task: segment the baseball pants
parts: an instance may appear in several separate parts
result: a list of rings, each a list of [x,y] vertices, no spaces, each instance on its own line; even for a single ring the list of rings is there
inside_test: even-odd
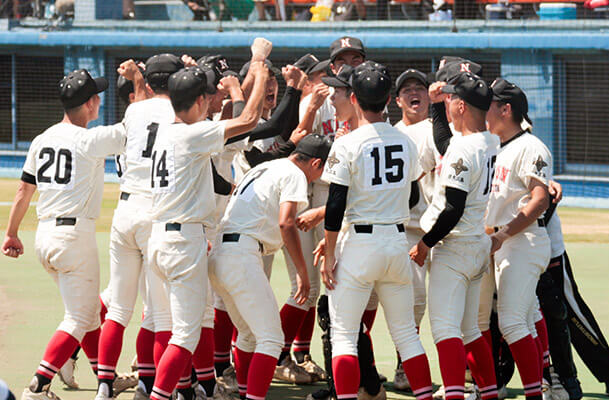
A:
[[[480,299],[478,313],[478,325],[481,332],[484,332],[490,329],[490,321],[493,308],[495,289],[495,277],[494,268],[489,268],[484,273],[481,280],[480,289]],[[491,258],[491,264],[493,261]]]
[[[538,303],[536,295],[536,288],[540,275],[545,271],[550,259],[550,240],[545,229],[534,224],[518,234],[506,240],[498,251],[494,254],[495,266],[495,277],[497,292],[497,308],[500,330],[508,345],[514,343],[528,335],[536,336],[535,319],[538,312]]]
[[[153,223],[149,247],[150,260],[151,268],[163,278],[168,295],[171,312],[172,328],[172,336],[169,343],[183,348],[193,353],[197,346],[199,340],[206,306],[208,285],[207,278],[208,263],[207,254],[207,243],[202,224],[181,224],[180,230],[172,230],[164,223]]]
[[[426,289],[426,279],[429,266],[429,257],[425,260],[424,267],[419,267],[416,263],[411,262],[413,273],[414,306],[415,324],[419,327],[425,313],[427,296]],[[419,228],[410,228],[406,227],[406,232],[408,243],[413,245],[419,242],[425,233]]]
[[[425,353],[415,327],[413,308],[414,298],[412,282],[412,270],[408,253],[408,244],[405,233],[399,231],[397,225],[374,225],[371,233],[356,233],[354,226],[350,226],[337,248],[336,286],[334,290],[328,291],[330,316],[332,321],[331,338],[333,357],[344,355],[358,356],[357,345],[362,315],[370,298],[371,292],[375,290],[383,307],[389,330],[397,349],[404,361]]]
[[[480,297],[480,283],[484,273],[489,266],[490,238],[486,234],[478,236],[462,237],[451,237],[440,242],[432,249],[430,260],[429,293],[429,312],[432,335],[436,344],[447,339],[456,338],[463,338],[463,343],[467,344],[472,342],[482,335],[478,326],[478,312]]]
[[[58,286],[64,305],[65,311],[64,318],[57,329],[65,332],[74,337],[80,343],[86,333],[97,329],[100,325],[99,313],[100,309],[99,293],[100,287],[100,270],[95,232],[95,220],[82,218],[77,218],[74,225],[57,225],[56,219],[39,220],[35,241],[35,251],[39,260]]]
[[[280,355],[284,343],[284,339],[278,306],[268,278],[264,270],[263,259],[258,241],[247,235],[240,235],[238,242],[222,242],[210,256],[209,277],[213,290],[222,298],[232,322],[238,330],[236,347],[247,353],[256,352],[276,358]]]

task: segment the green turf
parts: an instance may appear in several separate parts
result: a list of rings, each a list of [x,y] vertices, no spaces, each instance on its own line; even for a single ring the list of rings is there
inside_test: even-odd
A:
[[[62,305],[57,289],[48,275],[37,262],[33,250],[34,232],[24,232],[21,236],[26,248],[24,256],[18,260],[2,258],[1,265],[2,277],[0,287],[0,375],[18,394],[29,381],[41,357],[47,342],[61,319]],[[609,244],[572,243],[568,246],[581,292],[592,307],[601,327],[609,328],[609,309],[607,305],[606,287],[609,282],[606,273],[607,260],[609,256]],[[383,316],[380,312],[372,332],[377,364],[382,373],[392,379],[394,364],[394,351]],[[65,391],[57,379],[53,388],[62,399],[94,399],[95,381],[84,356],[78,362],[77,378],[84,390],[78,391]],[[268,395],[268,399],[302,399],[308,393],[321,386],[303,386],[281,385],[274,383]],[[289,286],[282,256],[278,255],[273,270],[272,283],[280,304],[286,299]],[[119,371],[127,371],[134,353],[134,343],[138,324],[136,317],[126,331],[123,351],[119,365]],[[603,386],[598,384],[577,358],[578,370],[587,398],[602,398]],[[437,365],[437,355],[431,341],[428,321],[426,317],[421,330],[424,345],[429,356],[434,382],[439,383],[440,377]],[[102,283],[106,284],[108,276],[108,233],[99,233],[98,240],[102,270]],[[321,360],[319,335],[317,330],[312,342],[313,356],[316,360]],[[523,393],[516,389],[521,385],[515,376],[510,385],[512,396]],[[413,397],[389,392],[389,399],[404,399]],[[132,393],[128,392],[118,397],[124,399],[132,398]],[[134,315],[139,315],[139,308]]]

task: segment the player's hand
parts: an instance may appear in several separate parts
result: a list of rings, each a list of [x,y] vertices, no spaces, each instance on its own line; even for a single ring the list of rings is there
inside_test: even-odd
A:
[[[317,266],[321,260],[322,263],[324,259],[325,249],[325,238],[318,243],[318,244],[313,252],[314,256],[313,265]]]
[[[409,253],[411,259],[417,264],[422,267],[429,252],[429,248],[421,239],[416,245],[412,247]]]
[[[252,61],[262,61],[266,59],[270,54],[272,50],[272,43],[266,39],[260,37],[255,39],[251,47],[252,57]]]
[[[432,83],[429,87],[428,91],[431,103],[438,103],[443,102],[445,98],[447,98],[447,94],[442,92],[442,87],[446,86],[446,82],[439,81]]]
[[[264,62],[260,61],[255,61],[257,62],[251,62],[248,73],[253,73],[251,74],[255,77],[260,76],[266,79],[270,75],[270,71]]]
[[[294,297],[297,304],[301,305],[305,303],[308,299],[310,290],[310,281],[307,274],[304,274],[304,277],[297,273],[297,291]]]
[[[325,214],[321,212],[319,208],[315,208],[306,211],[297,217],[296,222],[297,227],[301,230],[305,232],[309,231],[320,224],[324,220]]]
[[[491,242],[491,247],[490,254],[492,255],[501,248],[503,243],[505,239],[503,236],[495,233],[496,234],[494,234],[490,236]]]
[[[313,88],[311,100],[309,104],[317,109],[323,105],[324,101],[330,95],[330,90],[328,86],[323,83],[317,83]]]
[[[336,131],[335,136],[334,138],[337,139],[342,136],[343,136],[349,133],[350,131],[346,127],[342,126]]]
[[[197,61],[189,55],[185,54],[184,53],[181,57],[181,61],[182,61],[185,67],[195,67],[199,65],[195,62]]]
[[[18,237],[14,236],[5,236],[5,238],[2,246],[2,250],[3,254],[9,257],[16,258],[24,254],[24,249],[23,245]]]
[[[300,69],[292,65],[288,65],[282,68],[282,76],[283,76],[287,86],[290,86],[296,88],[299,84],[304,74]]]
[[[335,286],[336,282],[334,275],[336,264],[335,255],[325,255],[323,261],[322,265],[320,269],[320,273],[322,278],[322,281],[328,290],[333,290]]]
[[[300,128],[297,127],[292,133],[289,140],[291,141],[296,145],[297,145],[299,141],[309,134],[309,132],[304,129]]]
[[[134,60],[130,59],[120,64],[117,70],[118,74],[122,76],[126,79],[132,81],[135,79],[136,74],[140,72],[138,67]]]
[[[562,199],[563,194],[562,185],[555,181],[551,180],[550,179],[548,186],[548,191],[549,193],[552,197],[552,202],[556,204],[560,202]]]

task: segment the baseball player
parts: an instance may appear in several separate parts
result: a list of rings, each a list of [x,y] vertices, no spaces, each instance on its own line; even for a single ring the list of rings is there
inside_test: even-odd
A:
[[[96,374],[99,332],[99,264],[95,234],[95,220],[99,214],[101,206],[105,156],[122,153],[125,147],[126,133],[122,123],[107,127],[86,128],[88,123],[97,119],[100,102],[99,94],[109,86],[105,78],[92,78],[87,70],[81,69],[70,73],[59,82],[60,99],[65,111],[63,120],[48,129],[33,140],[25,163],[22,178],[10,215],[5,239],[2,248],[4,254],[11,257],[17,257],[23,254],[23,246],[18,237],[18,228],[37,188],[40,193],[37,208],[39,222],[36,235],[35,248],[39,260],[57,284],[65,307],[64,319],[48,344],[42,360],[29,387],[24,390],[22,400],[57,398],[50,390],[51,380],[80,344],[90,361],[93,369]]]
[[[489,129],[501,139],[501,147],[497,156],[486,220],[486,225],[494,230],[492,234],[499,329],[508,344],[520,374],[526,398],[541,399],[541,391],[543,350],[539,338],[536,342],[535,316],[539,308],[535,292],[539,278],[550,261],[550,242],[542,215],[549,206],[548,182],[551,178],[552,157],[548,149],[539,139],[523,130],[521,124],[523,119],[530,123],[527,113],[528,107],[526,96],[517,86],[503,79],[499,78],[492,83],[493,101],[487,117]]]
[[[408,135],[416,145],[419,153],[422,153],[424,140],[432,138],[432,124],[429,118],[429,100],[427,75],[415,69],[407,69],[396,79],[396,103],[402,112],[402,119],[393,126]],[[418,181],[418,189],[420,194],[418,203],[410,211],[410,219],[406,227],[406,232],[408,243],[417,243],[424,234],[420,227],[420,219],[427,207],[431,203],[434,187],[435,175],[431,172]],[[426,259],[423,268],[419,267],[414,263],[410,264],[413,268],[414,307],[415,323],[418,329],[424,314],[426,306],[426,277],[430,259]],[[399,356],[394,379],[394,387],[399,390],[406,390],[410,388],[407,378],[402,368]]]
[[[433,248],[430,259],[429,296],[429,311],[432,334],[437,348],[446,399],[464,399],[466,360],[479,387],[482,399],[497,399],[497,389],[493,358],[490,348],[478,329],[477,320],[481,278],[488,265],[490,242],[484,231],[484,214],[489,196],[494,162],[496,158],[498,143],[497,137],[486,131],[485,116],[492,99],[492,93],[484,81],[476,75],[465,72],[460,74],[448,85],[444,82],[436,82],[430,86],[429,93],[432,103],[433,135],[439,151],[443,156],[443,167],[437,179],[432,201],[420,220],[421,227],[426,233],[409,253],[418,266],[423,266],[429,250]],[[449,112],[456,131],[461,132],[462,137],[452,137],[443,103],[445,95],[450,93]]]
[[[169,295],[172,320],[172,337],[159,362],[152,392],[150,399],[168,400],[181,377],[190,376],[192,354],[198,346],[206,303],[207,281],[207,248],[204,229],[212,223],[215,200],[211,191],[212,177],[210,157],[212,153],[222,151],[225,140],[251,130],[256,124],[259,118],[268,73],[262,62],[268,51],[264,50],[254,54],[253,71],[255,82],[247,105],[239,118],[221,122],[205,121],[208,104],[206,97],[207,83],[205,74],[199,67],[190,67],[179,71],[170,77],[168,87],[172,105],[176,114],[176,123],[159,126],[151,157],[152,161],[150,183],[153,195],[152,218],[153,222],[149,248],[150,265],[164,280]],[[254,51],[260,47],[253,46]]]
[[[210,259],[210,280],[215,291],[222,297],[231,319],[238,330],[235,362],[240,396],[249,399],[263,399],[267,393],[283,343],[279,312],[273,292],[263,267],[262,255],[275,253],[284,243],[296,264],[298,272],[298,291],[295,297],[299,305],[307,300],[310,285],[295,222],[297,212],[307,206],[307,184],[319,178],[330,147],[329,141],[318,135],[303,137],[292,155],[287,158],[275,160],[258,165],[247,173],[236,188],[222,220],[220,229],[222,242],[218,244]]]
[[[383,112],[390,99],[391,80],[385,67],[375,63],[366,63],[355,68],[351,80],[351,100],[355,107],[359,123],[357,129],[335,141],[323,176],[330,184],[325,216],[325,253],[321,271],[322,279],[328,290],[330,316],[332,324],[331,334],[334,378],[337,397],[341,399],[357,399],[359,386],[357,342],[361,319],[372,290],[376,291],[383,306],[392,337],[401,355],[415,395],[419,399],[430,399],[432,394],[431,379],[428,362],[416,331],[413,312],[412,272],[407,255],[407,244],[403,223],[407,222],[411,183],[419,177],[416,147],[410,139],[384,121]],[[349,229],[337,246],[337,237],[344,217]]]

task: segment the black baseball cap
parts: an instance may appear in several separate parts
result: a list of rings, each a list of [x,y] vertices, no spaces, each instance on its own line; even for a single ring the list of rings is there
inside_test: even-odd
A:
[[[217,54],[215,55],[207,55],[202,57],[197,60],[197,64],[201,67],[207,65],[216,67],[222,73],[231,69],[226,58],[223,55]]]
[[[315,158],[320,158],[324,162],[327,160],[332,144],[330,140],[326,137],[318,134],[309,134],[299,141],[294,151],[296,153],[306,155]]]
[[[532,122],[528,115],[528,101],[525,93],[516,85],[502,78],[497,78],[491,85],[490,87],[493,94],[493,100],[508,103],[515,109],[519,111],[527,122],[532,125]]]
[[[467,72],[463,72],[454,79],[451,84],[446,85],[442,89],[443,93],[455,94],[469,104],[481,110],[488,111],[493,98],[493,93],[484,80],[477,75]]]
[[[350,84],[355,94],[357,99],[372,104],[376,104],[387,100],[390,95],[392,83],[388,69],[384,66],[373,61],[366,61],[358,66],[354,69],[350,79]]]
[[[60,101],[62,102],[64,109],[69,109],[77,107],[85,103],[93,96],[104,91],[108,88],[108,82],[104,77],[92,78],[87,69],[81,69],[68,73],[59,83],[59,91]]]
[[[332,62],[342,53],[348,51],[354,51],[360,53],[365,59],[366,55],[364,46],[361,40],[353,37],[345,36],[334,41],[330,46],[330,58]]]
[[[397,78],[396,83],[396,96],[399,96],[399,92],[402,87],[406,82],[406,81],[410,79],[414,79],[418,81],[423,84],[427,88],[429,85],[429,81],[428,83],[427,75],[420,71],[419,70],[410,68],[405,71]]]
[[[460,57],[444,56],[440,61],[439,68],[436,74],[436,80],[450,83],[454,79],[463,72],[468,72],[480,76],[482,73],[482,66],[479,64],[469,60]]]
[[[165,73],[172,74],[185,67],[181,59],[174,55],[169,53],[164,53],[162,54],[154,55],[147,60],[145,64],[145,76],[146,78],[152,74],[157,73]]]
[[[301,70],[306,74],[309,74],[312,69],[320,62],[318,58],[312,54],[309,53],[299,58],[293,65]]]
[[[317,72],[324,72],[328,75],[335,75],[330,67],[331,61],[330,59],[329,59],[318,62],[315,66],[311,68],[307,74],[310,75]]]
[[[343,65],[339,70],[337,75],[329,76],[325,76],[321,78],[322,82],[331,87],[339,87],[350,88],[350,79],[354,69],[348,65]]]
[[[266,59],[265,62],[266,65],[269,69],[275,76],[276,77],[281,75],[281,70],[278,68],[273,66],[273,64],[270,60]],[[245,78],[249,70],[250,64],[249,60],[246,64],[244,64],[239,72],[239,75],[243,78]]]
[[[186,67],[171,75],[168,81],[168,87],[169,93],[172,103],[181,101],[184,99],[189,99],[197,97],[208,92],[207,80],[205,72],[200,67]]]

